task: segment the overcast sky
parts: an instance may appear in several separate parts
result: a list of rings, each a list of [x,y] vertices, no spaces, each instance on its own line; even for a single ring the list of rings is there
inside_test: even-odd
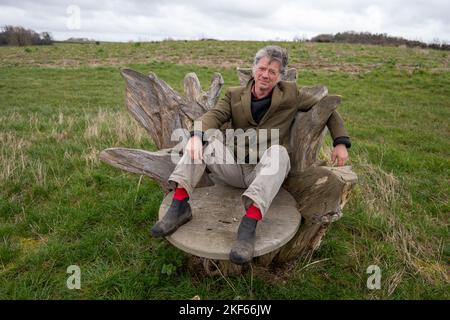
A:
[[[20,25],[40,32],[49,31],[56,40],[64,40],[70,37],[79,37],[107,41],[143,41],[168,39],[188,39],[213,38],[223,40],[292,40],[296,37],[307,38],[323,33],[334,33],[346,31],[366,31],[374,33],[386,33],[390,35],[428,42],[438,39],[450,42],[450,0],[385,0],[377,1],[355,0],[287,0],[231,0],[227,1],[201,0],[184,1],[180,0],[159,1],[155,0],[140,1],[134,0],[91,0],[73,1],[44,0],[40,1],[0,0],[0,25]]]

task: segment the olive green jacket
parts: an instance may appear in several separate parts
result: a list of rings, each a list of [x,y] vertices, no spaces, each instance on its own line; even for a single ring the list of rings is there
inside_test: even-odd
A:
[[[272,101],[269,109],[259,123],[254,122],[251,111],[251,90],[255,79],[251,79],[246,86],[232,87],[227,90],[224,98],[219,101],[214,108],[207,112],[198,119],[202,124],[202,131],[205,132],[209,129],[218,129],[229,120],[233,129],[242,129],[245,131],[252,128],[257,131],[260,129],[279,129],[279,144],[288,147],[289,136],[290,128],[298,111],[308,111],[312,106],[318,102],[317,98],[302,95],[295,82],[281,81],[274,87],[272,94]],[[333,139],[340,137],[349,137],[348,133],[344,126],[343,120],[335,110],[328,119],[327,125]],[[267,146],[271,145],[269,136]]]

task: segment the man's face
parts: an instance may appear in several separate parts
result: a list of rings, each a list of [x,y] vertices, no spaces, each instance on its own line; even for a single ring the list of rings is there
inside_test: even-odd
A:
[[[277,61],[272,61],[271,63],[268,57],[262,57],[259,61],[254,70],[255,86],[256,90],[269,91],[274,88],[278,81],[280,74],[279,69],[280,71],[280,63]]]

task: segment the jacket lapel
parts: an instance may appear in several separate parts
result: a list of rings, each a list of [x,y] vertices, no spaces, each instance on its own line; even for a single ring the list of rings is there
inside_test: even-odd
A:
[[[246,118],[249,123],[255,126],[257,126],[257,124],[254,120],[252,116],[251,109],[251,89],[253,85],[254,81],[253,79],[254,78],[250,79],[245,88],[241,94],[241,104],[244,114]]]

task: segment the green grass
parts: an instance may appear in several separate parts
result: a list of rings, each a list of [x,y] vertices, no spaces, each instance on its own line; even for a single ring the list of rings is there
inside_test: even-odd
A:
[[[152,239],[148,231],[156,219],[163,193],[155,182],[115,169],[98,161],[98,153],[105,148],[117,146],[155,150],[154,145],[124,109],[124,83],[118,71],[120,67],[129,67],[144,73],[153,72],[181,93],[185,73],[196,71],[203,86],[207,86],[214,72],[222,72],[226,86],[238,85],[235,66],[250,66],[255,51],[267,43],[230,41],[168,41],[157,43],[126,44],[104,43],[98,45],[60,44],[46,47],[0,48],[0,299],[189,299],[198,294],[203,299],[449,299],[449,234],[448,229],[450,181],[450,79],[448,52],[404,48],[335,44],[281,43],[289,49],[292,65],[299,68],[299,85],[326,84],[330,93],[343,95],[343,102],[339,109],[352,138],[351,162],[359,180],[341,220],[333,224],[312,260],[299,261],[275,270],[255,270],[242,276],[209,278],[188,268],[186,255],[164,241]],[[381,290],[368,291],[366,268],[374,263],[382,269]],[[79,265],[82,273],[82,290],[67,290],[67,266]],[[324,156],[330,145],[329,137],[324,148]]]

